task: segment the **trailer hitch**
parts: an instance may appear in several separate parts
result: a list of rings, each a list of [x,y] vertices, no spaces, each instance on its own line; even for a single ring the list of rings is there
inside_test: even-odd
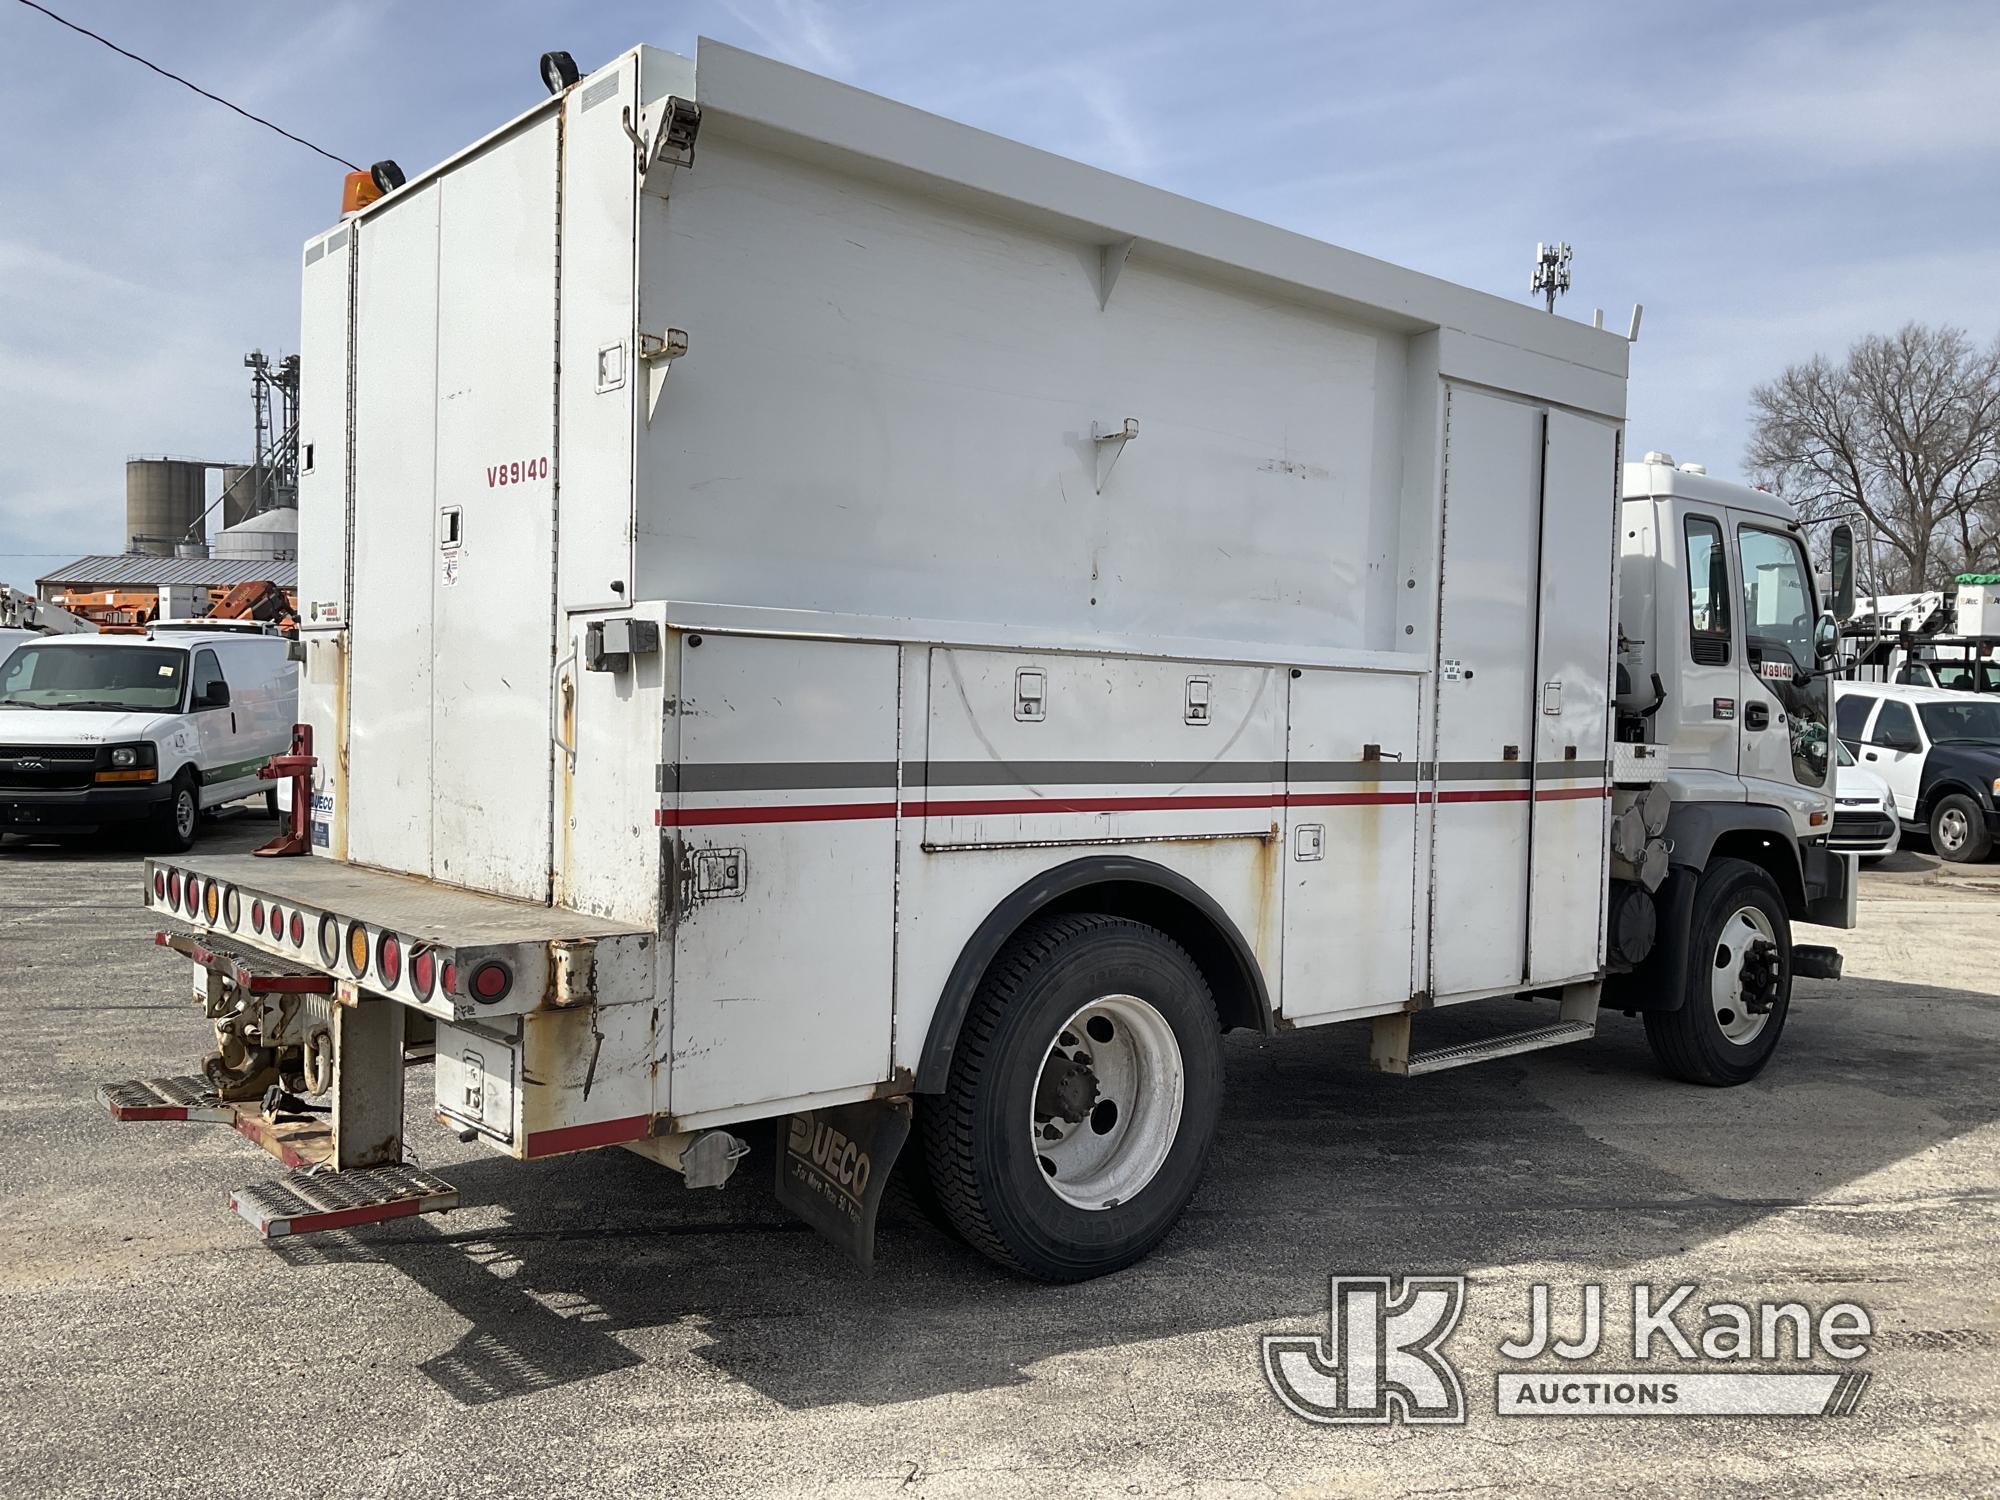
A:
[[[317,763],[312,751],[312,730],[309,724],[294,723],[291,745],[287,754],[272,757],[257,773],[259,778],[273,781],[289,780],[291,784],[291,805],[288,829],[254,851],[254,855],[266,857],[307,855],[310,851],[308,820],[312,793],[310,776]]]

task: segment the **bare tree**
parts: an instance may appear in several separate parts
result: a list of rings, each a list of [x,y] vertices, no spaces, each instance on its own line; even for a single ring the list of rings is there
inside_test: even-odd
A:
[[[1838,514],[1859,516],[1895,557],[1892,571],[1870,587],[1917,589],[1937,586],[1958,570],[2000,569],[2000,339],[1981,351],[1961,329],[1909,323],[1892,336],[1870,335],[1854,345],[1839,365],[1819,354],[1752,391],[1753,428],[1746,459],[1752,475],[1790,500],[1805,520]]]

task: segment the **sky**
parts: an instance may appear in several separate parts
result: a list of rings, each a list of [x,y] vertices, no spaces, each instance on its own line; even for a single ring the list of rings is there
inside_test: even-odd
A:
[[[1181,3],[1177,0],[704,0],[683,4],[620,0],[348,0],[245,6],[238,0],[44,0],[53,9],[353,162],[393,157],[414,175],[534,102],[541,51],[570,50],[585,72],[639,41],[689,53],[704,34],[1154,185],[1506,297],[1525,299],[1536,241],[1566,239],[1576,250],[1565,315],[1623,328],[1636,301],[1647,309],[1632,363],[1627,450],[1663,449],[1740,478],[1750,389],[1792,363],[1915,319],[2000,334],[2000,4],[1933,0],[1880,4],[1623,0]],[[123,460],[138,453],[240,459],[252,443],[244,351],[296,349],[300,244],[337,220],[342,168],[78,36],[13,0],[0,0],[0,134],[12,147],[0,157],[0,580],[24,585],[73,556],[123,549]]]

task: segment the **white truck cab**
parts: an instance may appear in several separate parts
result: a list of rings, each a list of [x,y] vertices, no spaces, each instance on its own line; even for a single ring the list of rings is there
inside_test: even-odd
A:
[[[297,709],[297,671],[285,639],[243,633],[183,630],[152,635],[78,635],[41,637],[18,646],[0,665],[0,833],[144,821],[153,846],[176,851],[191,847],[199,812],[267,789],[256,773],[271,756],[285,750]]]

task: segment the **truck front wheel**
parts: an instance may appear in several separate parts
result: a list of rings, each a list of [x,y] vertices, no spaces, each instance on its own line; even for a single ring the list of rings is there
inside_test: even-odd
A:
[[[1112,915],[1077,913],[1035,917],[997,955],[965,1017],[943,1095],[921,1097],[919,1118],[930,1184],[951,1224],[968,1243],[1012,1270],[1046,1281],[1080,1281],[1128,1266],[1157,1245],[1180,1215],[1201,1180],[1223,1094],[1219,1024],[1210,988],[1187,952],[1156,928]]]
[[[192,847],[199,814],[198,792],[193,778],[184,771],[172,784],[168,797],[153,810],[150,831],[152,848],[164,852],[184,852]]]
[[[1774,880],[1763,868],[1743,860],[1722,857],[1709,865],[1699,878],[1689,924],[1690,949],[1686,992],[1678,1010],[1645,1012],[1646,1038],[1663,1070],[1681,1080],[1711,1086],[1732,1086],[1754,1079],[1775,1051],[1788,1011],[1792,980],[1791,938],[1787,910]]]

